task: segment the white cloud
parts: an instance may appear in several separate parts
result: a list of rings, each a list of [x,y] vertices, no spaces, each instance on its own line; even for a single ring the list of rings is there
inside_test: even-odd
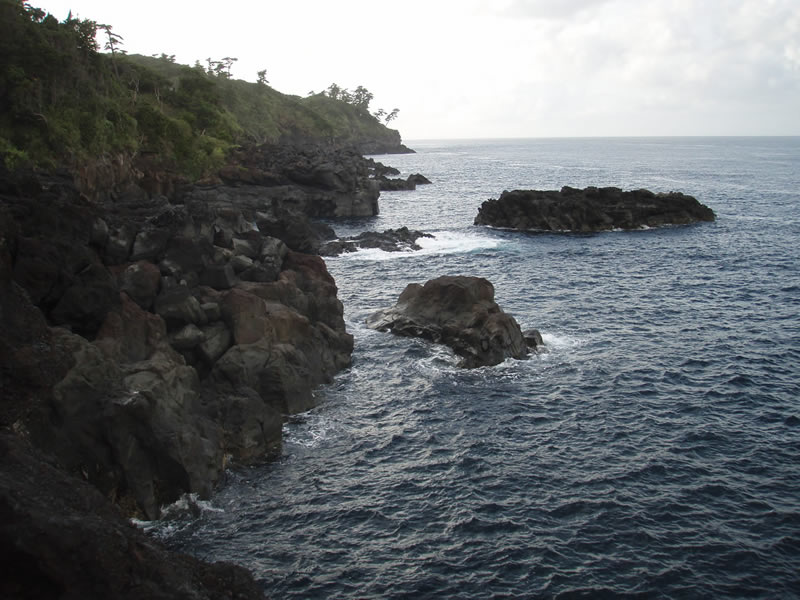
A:
[[[795,0],[521,0],[409,0],[399,5],[366,0],[241,2],[227,12],[218,6],[209,11],[192,2],[141,0],[136,4],[89,0],[42,0],[43,7],[63,18],[70,6],[82,16],[113,24],[131,52],[176,54],[181,63],[209,57],[236,56],[235,76],[255,80],[256,71],[266,67],[268,79],[279,91],[304,95],[334,82],[347,87],[366,86],[375,94],[374,107],[401,108],[396,125],[406,138],[588,135],[713,134],[800,134],[800,4]]]

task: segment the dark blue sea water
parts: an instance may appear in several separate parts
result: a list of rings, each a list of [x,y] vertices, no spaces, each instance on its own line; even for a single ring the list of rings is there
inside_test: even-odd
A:
[[[639,139],[562,139],[411,143],[418,154],[378,158],[408,173],[421,172],[435,182],[414,192],[383,193],[379,218],[333,224],[341,235],[405,225],[435,234],[422,251],[398,255],[369,251],[329,260],[356,344],[352,367],[319,393],[320,407],[287,423],[282,456],[276,463],[231,471],[227,482],[199,517],[162,522],[153,529],[171,545],[208,559],[234,561],[251,569],[274,598],[667,598],[800,597],[800,138],[645,138]],[[494,282],[497,302],[526,328],[540,328],[549,353],[474,371],[460,370],[448,349],[366,329],[362,322],[372,311],[392,305],[405,285],[445,274],[478,275]],[[472,226],[480,202],[515,188],[557,189],[563,186],[607,185],[689,193],[715,210],[718,221],[694,226],[589,235],[512,233]]]

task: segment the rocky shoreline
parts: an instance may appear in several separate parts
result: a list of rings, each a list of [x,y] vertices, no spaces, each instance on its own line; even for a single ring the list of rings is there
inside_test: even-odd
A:
[[[103,597],[261,597],[259,588],[245,571],[231,565],[215,566],[171,554],[127,524],[126,517],[158,518],[161,508],[189,492],[207,499],[230,461],[241,463],[266,458],[280,446],[283,419],[315,405],[314,389],[350,364],[354,341],[346,329],[336,286],[318,252],[323,241],[335,235],[328,228],[313,224],[309,217],[355,217],[377,215],[379,187],[365,158],[347,148],[264,146],[245,152],[215,180],[192,184],[169,179],[167,174],[131,170],[108,189],[81,174],[0,173],[0,380],[2,384],[0,495],[0,536],[7,564],[25,564],[27,570],[13,569],[0,589],[12,595],[39,584],[44,598],[61,590],[104,589]],[[115,561],[113,569],[100,558],[82,573],[78,563],[94,553]],[[72,522],[67,536],[56,544],[61,522]],[[85,548],[73,556],[53,555],[74,546]],[[43,490],[64,489],[50,502]]]

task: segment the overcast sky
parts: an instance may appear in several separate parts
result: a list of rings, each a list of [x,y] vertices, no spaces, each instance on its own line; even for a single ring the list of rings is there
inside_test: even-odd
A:
[[[351,90],[361,84],[374,93],[372,108],[401,109],[395,124],[405,140],[451,138],[661,135],[800,135],[800,0],[402,0],[394,3],[380,0],[243,0],[211,3],[176,0],[35,0],[31,2],[63,20],[70,9],[80,17],[111,24],[129,53],[175,54],[178,62],[193,64],[196,59],[238,57],[233,76],[255,81],[257,71],[266,68],[269,83],[280,92],[301,95],[325,89],[334,82]]]

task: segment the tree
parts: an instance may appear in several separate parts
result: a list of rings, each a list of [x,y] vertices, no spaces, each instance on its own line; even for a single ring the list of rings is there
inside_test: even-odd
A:
[[[326,92],[329,97],[336,100],[340,99],[341,94],[343,89],[335,83],[333,83],[327,88]]]
[[[119,49],[123,42],[123,37],[118,34],[112,32],[112,25],[104,24],[99,24],[96,28],[104,30],[107,36],[107,41],[104,47],[107,50],[111,52],[112,58],[112,64],[118,80],[119,78],[119,73],[116,61],[116,56],[117,52],[125,53]]]
[[[394,108],[390,113],[386,115],[385,120],[387,124],[393,120],[398,117],[399,110],[398,108]]]
[[[238,61],[238,58],[232,57],[225,57],[218,61],[212,60],[209,56],[206,60],[208,64],[207,74],[209,75],[227,79],[231,79],[231,68],[234,62]]]
[[[266,79],[266,69],[264,69],[257,72],[258,80],[257,78],[257,83],[261,85],[265,85],[270,82]]]
[[[362,86],[358,86],[352,95],[352,104],[358,108],[365,110],[365,111],[369,109],[369,104],[374,96],[372,93]]]

